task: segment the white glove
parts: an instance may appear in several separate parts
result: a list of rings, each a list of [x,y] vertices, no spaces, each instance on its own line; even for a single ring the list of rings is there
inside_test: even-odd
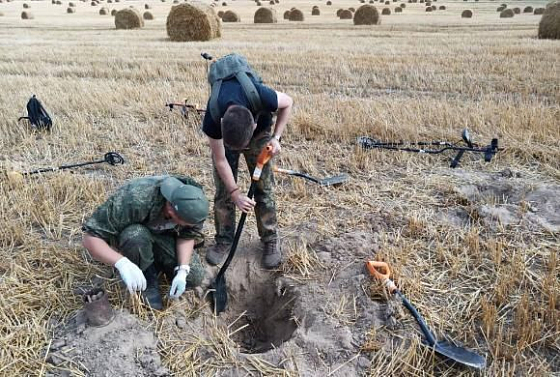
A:
[[[118,269],[122,279],[131,293],[139,290],[144,291],[146,288],[146,280],[144,275],[141,269],[127,258],[123,257],[117,261],[114,266]]]
[[[178,298],[185,292],[186,286],[186,279],[189,271],[185,269],[179,269],[176,274],[172,282],[172,285],[169,294],[170,298]]]

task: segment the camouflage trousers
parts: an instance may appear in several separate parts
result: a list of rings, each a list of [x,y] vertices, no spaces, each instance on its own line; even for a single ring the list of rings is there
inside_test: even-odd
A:
[[[152,263],[160,271],[172,271],[177,264],[176,249],[176,237],[166,234],[159,234],[153,233],[146,227],[140,224],[134,224],[127,227],[119,234],[118,241],[118,250],[132,262],[138,266],[144,272]],[[190,272],[187,277],[187,285],[192,287],[201,285],[205,272],[205,270],[196,251],[194,251],[190,262]]]
[[[254,199],[256,203],[255,210],[258,232],[260,237],[263,242],[273,241],[277,239],[277,223],[276,208],[273,189],[274,184],[274,180],[272,172],[271,163],[267,163],[264,168],[260,179],[256,185]],[[214,180],[216,188],[214,199],[214,215],[216,234],[215,239],[217,244],[232,244],[236,227],[235,216],[235,206],[222,180],[219,176],[213,161]],[[238,175],[238,167],[240,154],[244,155],[245,160],[250,172],[252,173],[256,165],[258,155],[263,148],[267,145],[270,140],[270,134],[264,133],[252,139],[247,149],[240,151],[232,151],[225,147],[225,155],[233,173],[234,178],[237,183]]]

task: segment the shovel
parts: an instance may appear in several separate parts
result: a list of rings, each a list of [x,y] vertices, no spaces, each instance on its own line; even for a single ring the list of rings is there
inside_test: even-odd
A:
[[[226,284],[225,273],[231,262],[236,251],[243,228],[248,213],[243,212],[238,223],[234,239],[227,258],[225,262],[222,266],[216,278],[210,287],[215,314],[217,315],[225,310],[227,305],[227,288]],[[271,152],[273,148],[268,144],[260,153],[257,159],[257,163],[252,176],[252,180],[250,186],[247,196],[251,199],[253,197],[257,182],[259,181],[264,165],[269,161],[272,156]]]
[[[286,174],[303,178],[318,184],[322,186],[332,186],[344,183],[348,180],[348,174],[343,174],[326,178],[321,179],[315,178],[304,173],[292,170],[275,167],[273,169],[274,172],[279,173]]]
[[[423,342],[440,355],[457,363],[478,369],[484,369],[487,362],[485,358],[473,352],[457,346],[447,341],[437,341],[423,318],[416,309],[397,288],[393,281],[390,278],[390,269],[387,263],[376,261],[367,261],[366,266],[370,274],[374,276],[382,282],[392,294],[397,294],[402,301],[403,305],[408,309],[418,323],[426,339]]]

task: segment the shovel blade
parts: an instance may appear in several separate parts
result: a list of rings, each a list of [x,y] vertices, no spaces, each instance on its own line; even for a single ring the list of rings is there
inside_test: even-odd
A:
[[[447,341],[439,341],[434,344],[432,348],[439,354],[449,359],[461,364],[471,367],[479,369],[485,368],[486,364],[486,359],[483,357],[471,351],[465,349],[461,347],[456,346],[451,343]]]
[[[332,186],[336,185],[341,184],[347,181],[349,177],[348,176],[347,174],[343,174],[335,176],[326,178],[320,180],[320,185],[325,186]]]
[[[222,312],[226,309],[227,305],[227,288],[225,279],[225,275],[219,275],[216,279],[211,285],[212,293],[212,300],[214,307],[214,311],[216,315],[220,314]]]

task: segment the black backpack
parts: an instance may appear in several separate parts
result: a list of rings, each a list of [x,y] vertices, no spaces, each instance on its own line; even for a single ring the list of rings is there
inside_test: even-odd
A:
[[[263,108],[261,99],[253,80],[261,84],[262,80],[258,74],[253,70],[244,56],[238,54],[232,53],[217,60],[209,66],[208,81],[211,87],[211,93],[209,101],[209,110],[214,122],[219,123],[221,116],[217,101],[221,86],[222,81],[234,78],[240,83],[246,96],[250,103],[250,109],[255,115],[261,112]]]
[[[23,119],[26,119],[30,122],[32,126],[38,129],[45,129],[50,132],[52,125],[52,120],[49,115],[35,95],[33,95],[29,100],[26,106],[28,115],[29,116],[17,118],[19,122]]]

